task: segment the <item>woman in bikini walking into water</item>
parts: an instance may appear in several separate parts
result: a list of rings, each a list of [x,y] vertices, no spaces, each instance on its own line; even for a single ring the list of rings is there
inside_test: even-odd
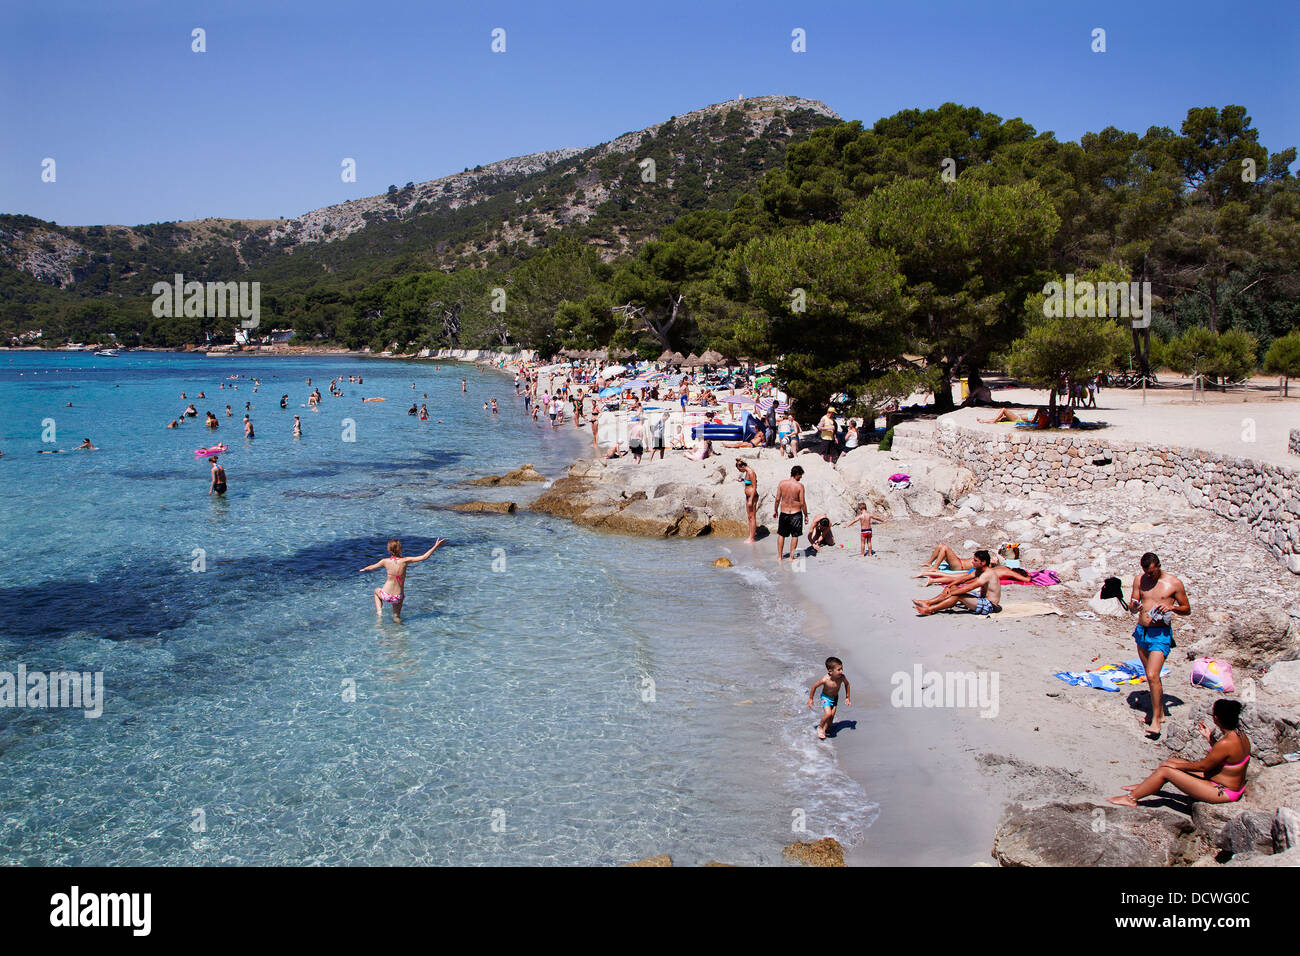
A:
[[[385,603],[392,605],[394,622],[401,622],[401,610],[404,600],[404,581],[408,564],[427,561],[432,555],[447,539],[438,538],[431,548],[419,557],[403,557],[401,541],[396,538],[388,542],[389,557],[361,569],[362,573],[380,569],[385,570],[387,577],[384,585],[373,592],[377,615],[382,618],[382,608]]]

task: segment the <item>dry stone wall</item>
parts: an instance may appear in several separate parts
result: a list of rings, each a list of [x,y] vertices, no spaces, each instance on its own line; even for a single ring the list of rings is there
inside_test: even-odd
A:
[[[1290,454],[1300,456],[1300,430],[1289,430],[1288,449]]]
[[[1034,434],[1016,431],[998,435],[941,422],[901,423],[895,430],[894,449],[930,454],[939,454],[971,470],[988,489],[1006,494],[1067,493],[1071,490],[1110,489],[1136,494],[1152,488],[1182,495],[1192,505],[1208,509],[1225,518],[1245,522],[1270,551],[1294,573],[1300,574],[1300,469],[1178,446],[1142,445],[1110,440],[1101,432]],[[1298,433],[1291,432],[1292,450]]]

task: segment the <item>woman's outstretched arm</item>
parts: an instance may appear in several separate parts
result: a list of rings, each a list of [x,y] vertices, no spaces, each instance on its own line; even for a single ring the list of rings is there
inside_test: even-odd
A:
[[[405,559],[408,563],[416,563],[426,561],[441,545],[445,543],[446,539],[439,538],[429,550],[419,557],[413,557]]]

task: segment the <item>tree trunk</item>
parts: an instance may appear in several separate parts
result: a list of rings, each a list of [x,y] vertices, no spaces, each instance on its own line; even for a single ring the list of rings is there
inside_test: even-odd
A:
[[[935,387],[935,410],[941,414],[953,411],[956,407],[952,397],[951,378],[952,369],[950,363],[944,362],[938,365],[941,373],[940,380]]]

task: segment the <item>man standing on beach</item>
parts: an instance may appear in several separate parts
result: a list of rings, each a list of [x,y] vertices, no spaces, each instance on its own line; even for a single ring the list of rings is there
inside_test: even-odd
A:
[[[784,561],[785,555],[785,538],[791,538],[790,558],[794,559],[794,552],[803,530],[803,523],[808,513],[805,497],[805,489],[801,482],[803,471],[802,466],[796,465],[791,468],[791,477],[783,480],[778,484],[774,505],[774,517],[778,522],[777,536],[778,546],[778,562]]]
[[[1159,739],[1163,719],[1167,717],[1160,674],[1166,657],[1173,646],[1172,629],[1172,614],[1190,615],[1190,605],[1183,583],[1175,576],[1163,573],[1158,556],[1148,551],[1140,560],[1143,573],[1134,577],[1129,607],[1130,611],[1139,615],[1133,635],[1145,671],[1150,694],[1149,737]]]

